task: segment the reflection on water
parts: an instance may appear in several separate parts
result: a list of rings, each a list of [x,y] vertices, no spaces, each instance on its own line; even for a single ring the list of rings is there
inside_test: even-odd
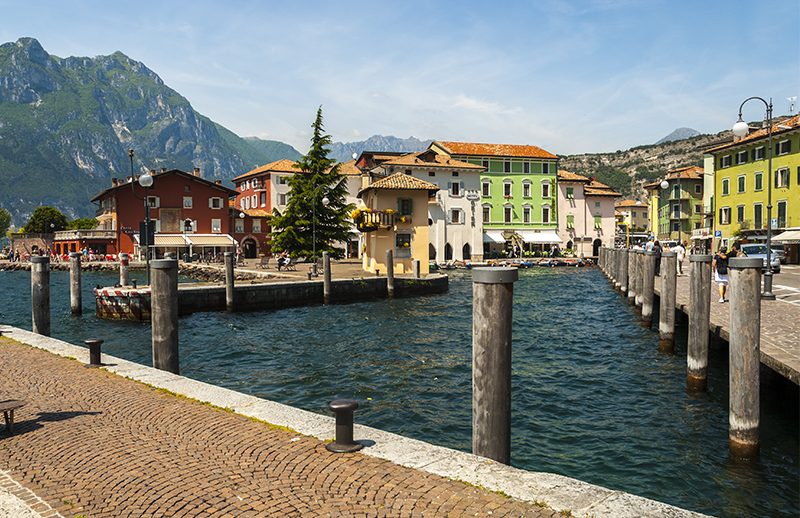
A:
[[[639,318],[595,268],[524,269],[514,287],[512,465],[528,470],[553,472],[716,516],[797,516],[800,512],[798,435],[799,407],[797,386],[768,379],[762,385],[761,457],[757,463],[739,463],[728,459],[727,350],[711,350],[708,392],[702,395],[687,394],[685,387],[686,329],[678,329],[674,354],[658,352],[656,332],[640,328]],[[199,313],[180,319],[181,369],[183,375],[324,414],[328,402],[341,396],[359,400],[356,422],[456,449],[471,451],[471,278],[468,272],[453,272],[449,293],[424,297],[249,313]],[[68,273],[51,272],[53,335],[76,344],[93,335],[106,339],[103,352],[151,365],[150,330],[147,324],[99,321],[93,317],[93,299],[87,288],[82,319],[69,316]],[[2,307],[3,322],[30,330],[30,282],[28,274],[0,272],[0,301],[15,301]],[[115,275],[86,272],[83,286],[113,283]]]

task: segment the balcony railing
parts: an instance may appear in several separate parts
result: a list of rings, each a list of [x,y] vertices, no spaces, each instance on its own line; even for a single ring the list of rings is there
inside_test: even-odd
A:
[[[55,232],[55,240],[68,240],[91,239],[116,239],[116,231],[112,230],[67,230]]]
[[[411,216],[402,216],[395,211],[391,210],[379,211],[375,211],[368,209],[357,209],[353,214],[353,218],[357,229],[363,233],[372,232],[382,228],[388,228],[392,226],[397,222],[407,223],[411,222]]]

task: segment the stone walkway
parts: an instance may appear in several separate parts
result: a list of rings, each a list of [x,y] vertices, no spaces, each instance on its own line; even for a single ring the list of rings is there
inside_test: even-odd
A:
[[[26,399],[27,405],[17,412],[14,436],[0,435],[0,469],[42,501],[40,516],[91,517],[140,517],[354,516],[368,517],[391,516],[475,516],[556,517],[560,513],[469,485],[361,454],[332,454],[325,450],[324,442],[154,388],[102,370],[84,368],[82,364],[2,337],[0,343],[3,371],[0,383],[2,398]]]

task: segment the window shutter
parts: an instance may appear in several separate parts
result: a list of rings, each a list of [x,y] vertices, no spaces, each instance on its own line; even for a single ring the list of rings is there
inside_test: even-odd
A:
[[[213,208],[213,198],[209,198],[208,201],[208,206],[209,208]]]
[[[775,150],[774,154],[777,156],[779,154],[780,144],[776,144],[775,146]]]
[[[777,169],[774,173],[774,187],[777,188],[778,188],[779,183],[778,180],[780,172]]]
[[[459,181],[460,186],[459,193],[463,193],[464,189],[464,183],[462,180],[460,183]]]
[[[195,233],[197,232],[197,220],[193,220],[191,223],[192,228],[192,232]]]
[[[791,140],[787,141],[787,153],[790,153],[791,151]]]
[[[452,182],[448,182],[447,187],[448,191],[451,191],[452,189]]]
[[[403,207],[402,206],[402,198],[398,198],[397,201],[397,208],[398,214],[402,214]]]
[[[413,200],[411,199],[408,200],[409,210],[409,215],[412,215],[413,213]]]
[[[719,210],[719,223],[722,224],[723,224],[723,210],[721,207]]]
[[[800,184],[800,166],[798,166],[797,171],[797,182],[799,186]]]

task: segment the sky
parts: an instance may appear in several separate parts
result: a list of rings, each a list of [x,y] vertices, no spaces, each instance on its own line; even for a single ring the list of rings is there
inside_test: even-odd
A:
[[[325,132],[338,142],[355,142],[376,134],[453,141],[535,145],[556,154],[611,152],[656,142],[677,128],[690,127],[702,133],[715,133],[732,127],[743,100],[755,96],[773,100],[775,116],[791,112],[788,98],[800,95],[800,0],[617,0],[459,1],[347,2],[242,0],[186,2],[182,0],[129,2],[41,0],[34,3],[0,0],[0,44],[24,37],[35,37],[48,53],[60,57],[109,55],[118,50],[152,69],[169,86],[188,99],[195,110],[239,135],[282,141],[306,153],[317,108],[322,106]],[[744,104],[744,120],[763,120],[766,105],[757,99]]]

